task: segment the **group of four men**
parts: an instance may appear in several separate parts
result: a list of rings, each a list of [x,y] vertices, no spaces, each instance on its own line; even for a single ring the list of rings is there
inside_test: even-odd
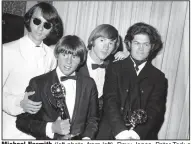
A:
[[[63,28],[61,20],[55,8],[51,5],[47,3],[41,2],[32,7],[24,16],[25,25],[28,31],[27,35],[20,39],[3,45],[3,138],[6,139],[104,139],[157,139],[157,135],[158,129],[161,125],[165,110],[165,103],[166,81],[164,74],[152,65],[151,61],[157,53],[162,47],[161,37],[155,28],[145,23],[140,22],[133,25],[129,28],[125,37],[124,41],[130,54],[126,59],[115,62],[108,57],[112,54],[115,54],[120,44],[120,39],[117,29],[108,24],[103,24],[96,27],[89,36],[87,49],[82,40],[77,36],[73,35],[69,35],[62,37],[63,32]],[[59,39],[53,51],[42,42],[54,36]],[[142,114],[140,121],[145,118],[145,122],[138,122],[140,114]],[[131,127],[126,126],[130,124]]]

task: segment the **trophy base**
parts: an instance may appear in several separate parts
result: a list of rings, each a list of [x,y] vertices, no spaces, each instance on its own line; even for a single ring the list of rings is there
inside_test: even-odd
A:
[[[65,135],[55,134],[54,137],[55,140],[81,140],[81,139],[80,135],[75,135],[69,134]]]

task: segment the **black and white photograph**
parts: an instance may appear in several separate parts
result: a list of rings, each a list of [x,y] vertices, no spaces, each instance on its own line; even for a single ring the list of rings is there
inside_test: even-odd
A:
[[[176,1],[132,1],[124,0],[114,1],[110,0],[100,1],[83,0],[75,1],[64,0],[56,1],[34,0],[12,1],[2,0],[2,38],[1,61],[1,140],[62,140],[79,140],[83,141],[100,140],[134,141],[151,140],[177,140],[186,141],[190,140],[190,0]]]

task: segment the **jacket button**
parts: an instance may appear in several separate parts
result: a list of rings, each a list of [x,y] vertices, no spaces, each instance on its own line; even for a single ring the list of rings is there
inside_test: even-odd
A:
[[[130,90],[126,89],[126,93],[127,92]]]
[[[121,111],[125,110],[123,109],[125,108],[121,107]]]

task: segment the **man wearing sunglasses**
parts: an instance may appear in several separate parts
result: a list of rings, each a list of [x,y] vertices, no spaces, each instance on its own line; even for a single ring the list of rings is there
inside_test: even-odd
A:
[[[24,93],[25,89],[29,82],[31,78],[48,72],[56,67],[56,60],[54,57],[52,49],[43,42],[53,40],[55,44],[63,35],[63,25],[61,19],[58,14],[56,9],[52,5],[42,2],[35,5],[25,14],[24,19],[24,23],[28,33],[20,39],[3,45],[3,139],[32,139],[32,138],[18,130],[15,123],[17,115],[26,112],[33,114],[37,113],[41,107],[41,102],[34,102],[28,99],[28,95],[29,96],[35,93],[34,92]]]

